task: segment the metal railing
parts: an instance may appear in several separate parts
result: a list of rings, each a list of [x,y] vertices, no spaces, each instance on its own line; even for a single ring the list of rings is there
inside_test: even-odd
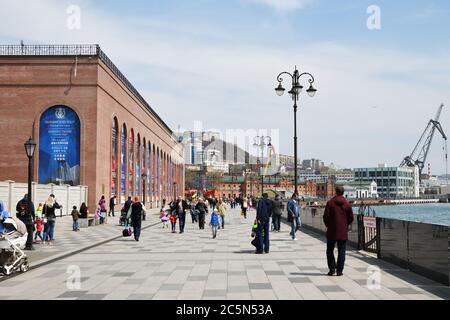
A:
[[[97,56],[113,73],[138,100],[159,120],[172,136],[174,136],[173,132],[169,127],[152,108],[132,84],[112,61],[101,49],[99,45],[0,45],[0,56],[13,56],[11,57],[20,56]]]
[[[0,45],[0,56],[97,56],[101,48],[97,45]]]

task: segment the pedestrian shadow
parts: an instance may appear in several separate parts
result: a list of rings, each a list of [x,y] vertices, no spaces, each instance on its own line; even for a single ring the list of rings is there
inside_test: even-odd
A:
[[[326,273],[290,273],[291,276],[318,276],[322,277],[326,276]]]
[[[235,254],[255,254],[255,250],[243,250],[239,251],[235,251],[231,253]]]

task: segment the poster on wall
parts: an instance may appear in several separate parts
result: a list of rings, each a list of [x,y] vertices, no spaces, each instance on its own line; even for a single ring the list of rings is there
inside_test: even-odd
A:
[[[80,121],[78,115],[70,108],[66,106],[55,106],[50,108],[42,115],[40,120],[39,141],[39,184],[46,184],[52,183],[56,184],[67,184],[72,186],[76,186],[80,185]]]

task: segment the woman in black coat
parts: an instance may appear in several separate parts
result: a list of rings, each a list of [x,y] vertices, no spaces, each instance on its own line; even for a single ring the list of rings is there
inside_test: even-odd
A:
[[[134,237],[136,241],[139,241],[139,239],[141,231],[142,218],[143,208],[141,202],[140,202],[138,197],[135,197],[134,202],[131,207],[131,218],[133,227]]]

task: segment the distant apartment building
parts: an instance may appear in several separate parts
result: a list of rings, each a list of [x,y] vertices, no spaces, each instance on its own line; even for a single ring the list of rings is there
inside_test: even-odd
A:
[[[369,182],[370,183],[374,181],[377,185],[378,193],[379,196],[385,198],[416,198],[420,196],[420,186],[419,172],[418,168],[402,167],[389,167],[385,165],[380,165],[375,168],[359,168],[355,169],[355,181]]]
[[[278,154],[279,160],[279,164],[284,167],[288,169],[293,169],[295,166],[295,158],[294,156],[284,155],[280,154],[279,156]]]
[[[373,181],[370,183],[359,181],[361,182],[347,182],[343,184],[344,190],[344,196],[349,199],[361,199],[378,198],[378,187],[375,181]]]
[[[302,165],[303,169],[309,169],[317,171],[320,171],[321,168],[325,166],[324,162],[318,159],[309,159],[307,160],[303,160]]]

